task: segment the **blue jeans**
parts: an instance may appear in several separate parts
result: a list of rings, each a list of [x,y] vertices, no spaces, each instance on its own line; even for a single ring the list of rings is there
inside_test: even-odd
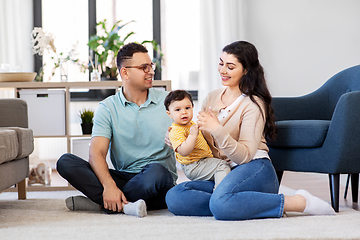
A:
[[[195,181],[185,182],[178,185],[169,190],[166,196],[166,201],[169,211],[176,215],[195,216],[213,216],[219,220],[244,220],[262,218],[281,217],[283,213],[284,203],[284,196],[278,193],[279,185],[276,173],[271,162],[267,159],[257,159],[242,165],[236,166],[222,181],[213,193],[214,182],[210,181]]]
[[[115,170],[109,169],[111,175],[118,187],[125,195],[128,201],[133,202],[141,199],[145,200],[148,210],[163,209],[167,208],[165,198],[167,191],[174,186],[171,174],[165,167],[158,163],[150,163],[143,168],[140,173],[128,173]],[[90,199],[103,207],[103,186],[93,171],[89,163],[86,161],[72,154],[63,154],[57,162],[57,170],[61,176],[67,180],[70,184],[80,191]]]

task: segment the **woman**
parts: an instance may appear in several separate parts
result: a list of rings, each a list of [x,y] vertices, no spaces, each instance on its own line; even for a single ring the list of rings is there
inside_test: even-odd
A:
[[[224,47],[220,60],[218,68],[221,78],[222,84],[225,88],[216,90],[210,93],[205,100],[197,122],[215,157],[231,162],[232,170],[213,192],[214,183],[210,181],[193,181],[181,183],[168,191],[166,198],[169,211],[176,215],[199,216],[213,216],[220,220],[240,220],[275,217],[282,217],[283,213],[287,211],[301,212],[311,214],[336,214],[331,206],[326,202],[312,195],[304,190],[298,190],[294,196],[286,196],[278,193],[279,185],[275,171],[269,157],[265,138],[275,138],[276,130],[271,102],[271,97],[265,81],[263,69],[259,62],[256,48],[250,43],[243,41],[238,41]]]

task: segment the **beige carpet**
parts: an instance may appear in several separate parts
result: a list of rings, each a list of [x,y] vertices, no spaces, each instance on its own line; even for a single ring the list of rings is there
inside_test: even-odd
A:
[[[0,194],[0,240],[15,239],[46,239],[98,239],[167,239],[171,240],[206,239],[360,239],[360,212],[343,206],[337,216],[306,216],[295,214],[278,219],[269,219],[242,221],[218,221],[211,217],[182,217],[172,215],[168,210],[154,211],[149,212],[147,217],[141,218],[119,214],[114,215],[92,212],[73,212],[66,209],[64,202],[65,197],[78,193],[74,191],[67,192],[28,192],[28,200],[16,200],[16,193],[6,192]],[[282,188],[283,192],[291,192],[291,189]]]

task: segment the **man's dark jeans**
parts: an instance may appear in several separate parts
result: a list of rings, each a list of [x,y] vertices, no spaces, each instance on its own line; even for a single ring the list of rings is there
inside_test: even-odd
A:
[[[129,202],[134,202],[140,199],[145,200],[148,210],[162,209],[167,208],[165,201],[165,197],[168,190],[174,186],[171,174],[165,167],[157,163],[150,163],[143,168],[140,173],[128,173],[110,169],[110,174],[121,191],[122,191]],[[57,170],[61,176],[67,180],[70,184],[89,198],[103,207],[103,187],[88,162],[72,154],[67,153],[61,156],[57,163]]]

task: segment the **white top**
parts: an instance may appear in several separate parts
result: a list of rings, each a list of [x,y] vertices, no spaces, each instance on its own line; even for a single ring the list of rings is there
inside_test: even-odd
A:
[[[242,94],[230,105],[228,106],[224,109],[220,110],[218,117],[219,122],[221,119],[226,118],[229,113],[236,107],[245,96],[246,95]],[[253,158],[254,159],[266,158],[270,159],[270,158],[267,151],[258,149]],[[230,162],[230,166],[233,167],[237,166],[239,164],[233,163],[235,162]]]
[[[221,109],[219,115],[218,114],[218,119],[219,121],[224,118],[227,117],[227,116],[229,113],[230,112],[236,107],[245,96],[244,94],[243,94],[239,96],[232,104],[228,106],[224,109]]]

